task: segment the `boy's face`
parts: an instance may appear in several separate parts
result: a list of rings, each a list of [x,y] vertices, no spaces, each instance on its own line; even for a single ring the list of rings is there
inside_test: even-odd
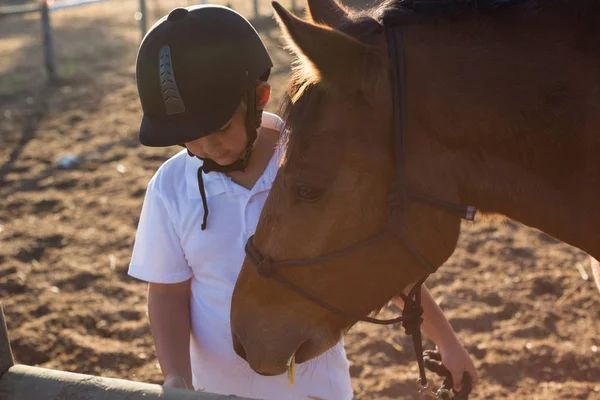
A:
[[[246,149],[248,139],[245,125],[246,111],[247,107],[244,101],[242,102],[231,119],[219,130],[199,139],[185,143],[186,148],[195,155],[201,158],[208,158],[220,165],[228,165],[233,163],[242,157]],[[270,97],[270,85],[265,82],[261,82],[256,86],[257,104],[257,109],[263,110]]]
[[[207,136],[185,143],[186,148],[195,155],[201,158],[208,158],[220,165],[228,165],[238,160],[245,152],[248,138],[246,132],[245,122],[246,108],[245,104],[241,104],[238,108],[231,120],[226,123],[223,127]]]

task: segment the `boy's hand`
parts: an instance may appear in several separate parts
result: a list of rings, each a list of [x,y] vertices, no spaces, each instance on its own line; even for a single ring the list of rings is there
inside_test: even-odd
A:
[[[449,338],[438,346],[438,351],[442,360],[442,364],[451,372],[454,385],[454,393],[458,392],[462,390],[462,378],[465,371],[472,377],[472,387],[474,388],[479,381],[479,378],[473,362],[467,351],[457,338],[455,336]]]
[[[184,379],[181,375],[177,374],[169,374],[165,379],[165,380],[162,386],[171,388],[188,389],[188,388]]]

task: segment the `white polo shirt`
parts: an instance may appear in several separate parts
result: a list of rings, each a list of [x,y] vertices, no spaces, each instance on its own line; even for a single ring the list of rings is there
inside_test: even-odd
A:
[[[213,172],[203,175],[209,213],[206,230],[200,230],[204,212],[198,186],[197,171],[202,161],[183,150],[165,162],[158,170],[149,183],[141,214],[129,270],[129,275],[145,281],[159,283],[179,283],[191,278],[191,320],[192,330],[190,352],[194,387],[209,392],[263,399],[284,400],[306,399],[310,396],[328,400],[343,400],[353,398],[349,370],[342,340],[332,349],[313,360],[296,366],[295,387],[289,387],[286,374],[268,378],[257,374],[233,350],[230,329],[230,304],[235,283],[245,256],[244,247],[247,240],[255,231],[259,217],[277,171],[282,152],[279,147],[272,157],[267,167],[253,188],[249,190],[235,183],[223,173]],[[276,115],[264,113],[262,126],[281,131],[284,123]]]

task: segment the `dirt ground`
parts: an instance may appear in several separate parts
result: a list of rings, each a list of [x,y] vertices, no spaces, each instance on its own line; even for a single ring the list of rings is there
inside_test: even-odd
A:
[[[136,135],[141,115],[134,79],[134,62],[140,35],[134,16],[138,1],[122,0],[57,11],[51,15],[60,84],[48,84],[44,77],[39,21],[35,16],[0,18],[0,293],[17,362],[31,365],[154,383],[161,382],[145,309],[145,284],[128,277],[126,273],[146,184],[158,166],[178,149],[150,149],[139,146]],[[481,222],[465,226],[457,252],[428,284],[475,360],[482,381],[472,399],[546,400],[551,399],[600,399],[600,295],[593,284],[586,255],[576,249],[553,240],[540,232],[509,222]],[[356,399],[412,399],[418,397],[413,385],[417,370],[409,339],[398,328],[379,327],[359,323],[346,338]],[[285,84],[290,58],[280,45],[278,28],[268,19],[256,24],[277,65],[272,75],[276,98],[268,110],[274,111]],[[151,22],[174,6],[193,2],[149,1]],[[229,3],[249,18],[253,15],[250,1],[233,0]],[[71,154],[80,157],[74,168],[60,168],[56,161]],[[269,2],[261,0],[260,12],[271,14]],[[382,316],[389,317],[394,311],[386,308]]]

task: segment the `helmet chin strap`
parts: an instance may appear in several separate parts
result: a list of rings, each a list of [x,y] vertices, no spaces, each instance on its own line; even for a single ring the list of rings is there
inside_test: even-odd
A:
[[[247,134],[247,145],[244,153],[242,157],[231,164],[223,166],[211,159],[198,157],[199,159],[203,160],[203,165],[198,169],[197,173],[198,185],[203,205],[204,211],[203,221],[201,227],[202,231],[206,229],[209,212],[208,202],[204,186],[203,173],[208,173],[213,171],[222,173],[237,171],[244,171],[248,164],[249,159],[255,146],[257,137],[257,131],[261,124],[262,114],[262,110],[257,110],[256,105],[256,91],[254,87],[248,91],[247,99],[247,112],[245,122],[245,126]],[[187,149],[188,155],[193,157],[197,157]]]
[[[247,134],[247,145],[244,154],[237,160],[233,163],[226,165],[221,165],[217,163],[212,159],[199,157],[203,162],[202,170],[206,173],[214,171],[223,173],[237,171],[244,171],[248,164],[249,159],[255,146],[257,137],[258,136],[257,131],[261,124],[262,116],[262,110],[257,110],[256,105],[256,90],[253,86],[247,93],[247,111],[245,121],[245,126]],[[188,150],[188,154],[191,156],[195,156],[195,155]]]

